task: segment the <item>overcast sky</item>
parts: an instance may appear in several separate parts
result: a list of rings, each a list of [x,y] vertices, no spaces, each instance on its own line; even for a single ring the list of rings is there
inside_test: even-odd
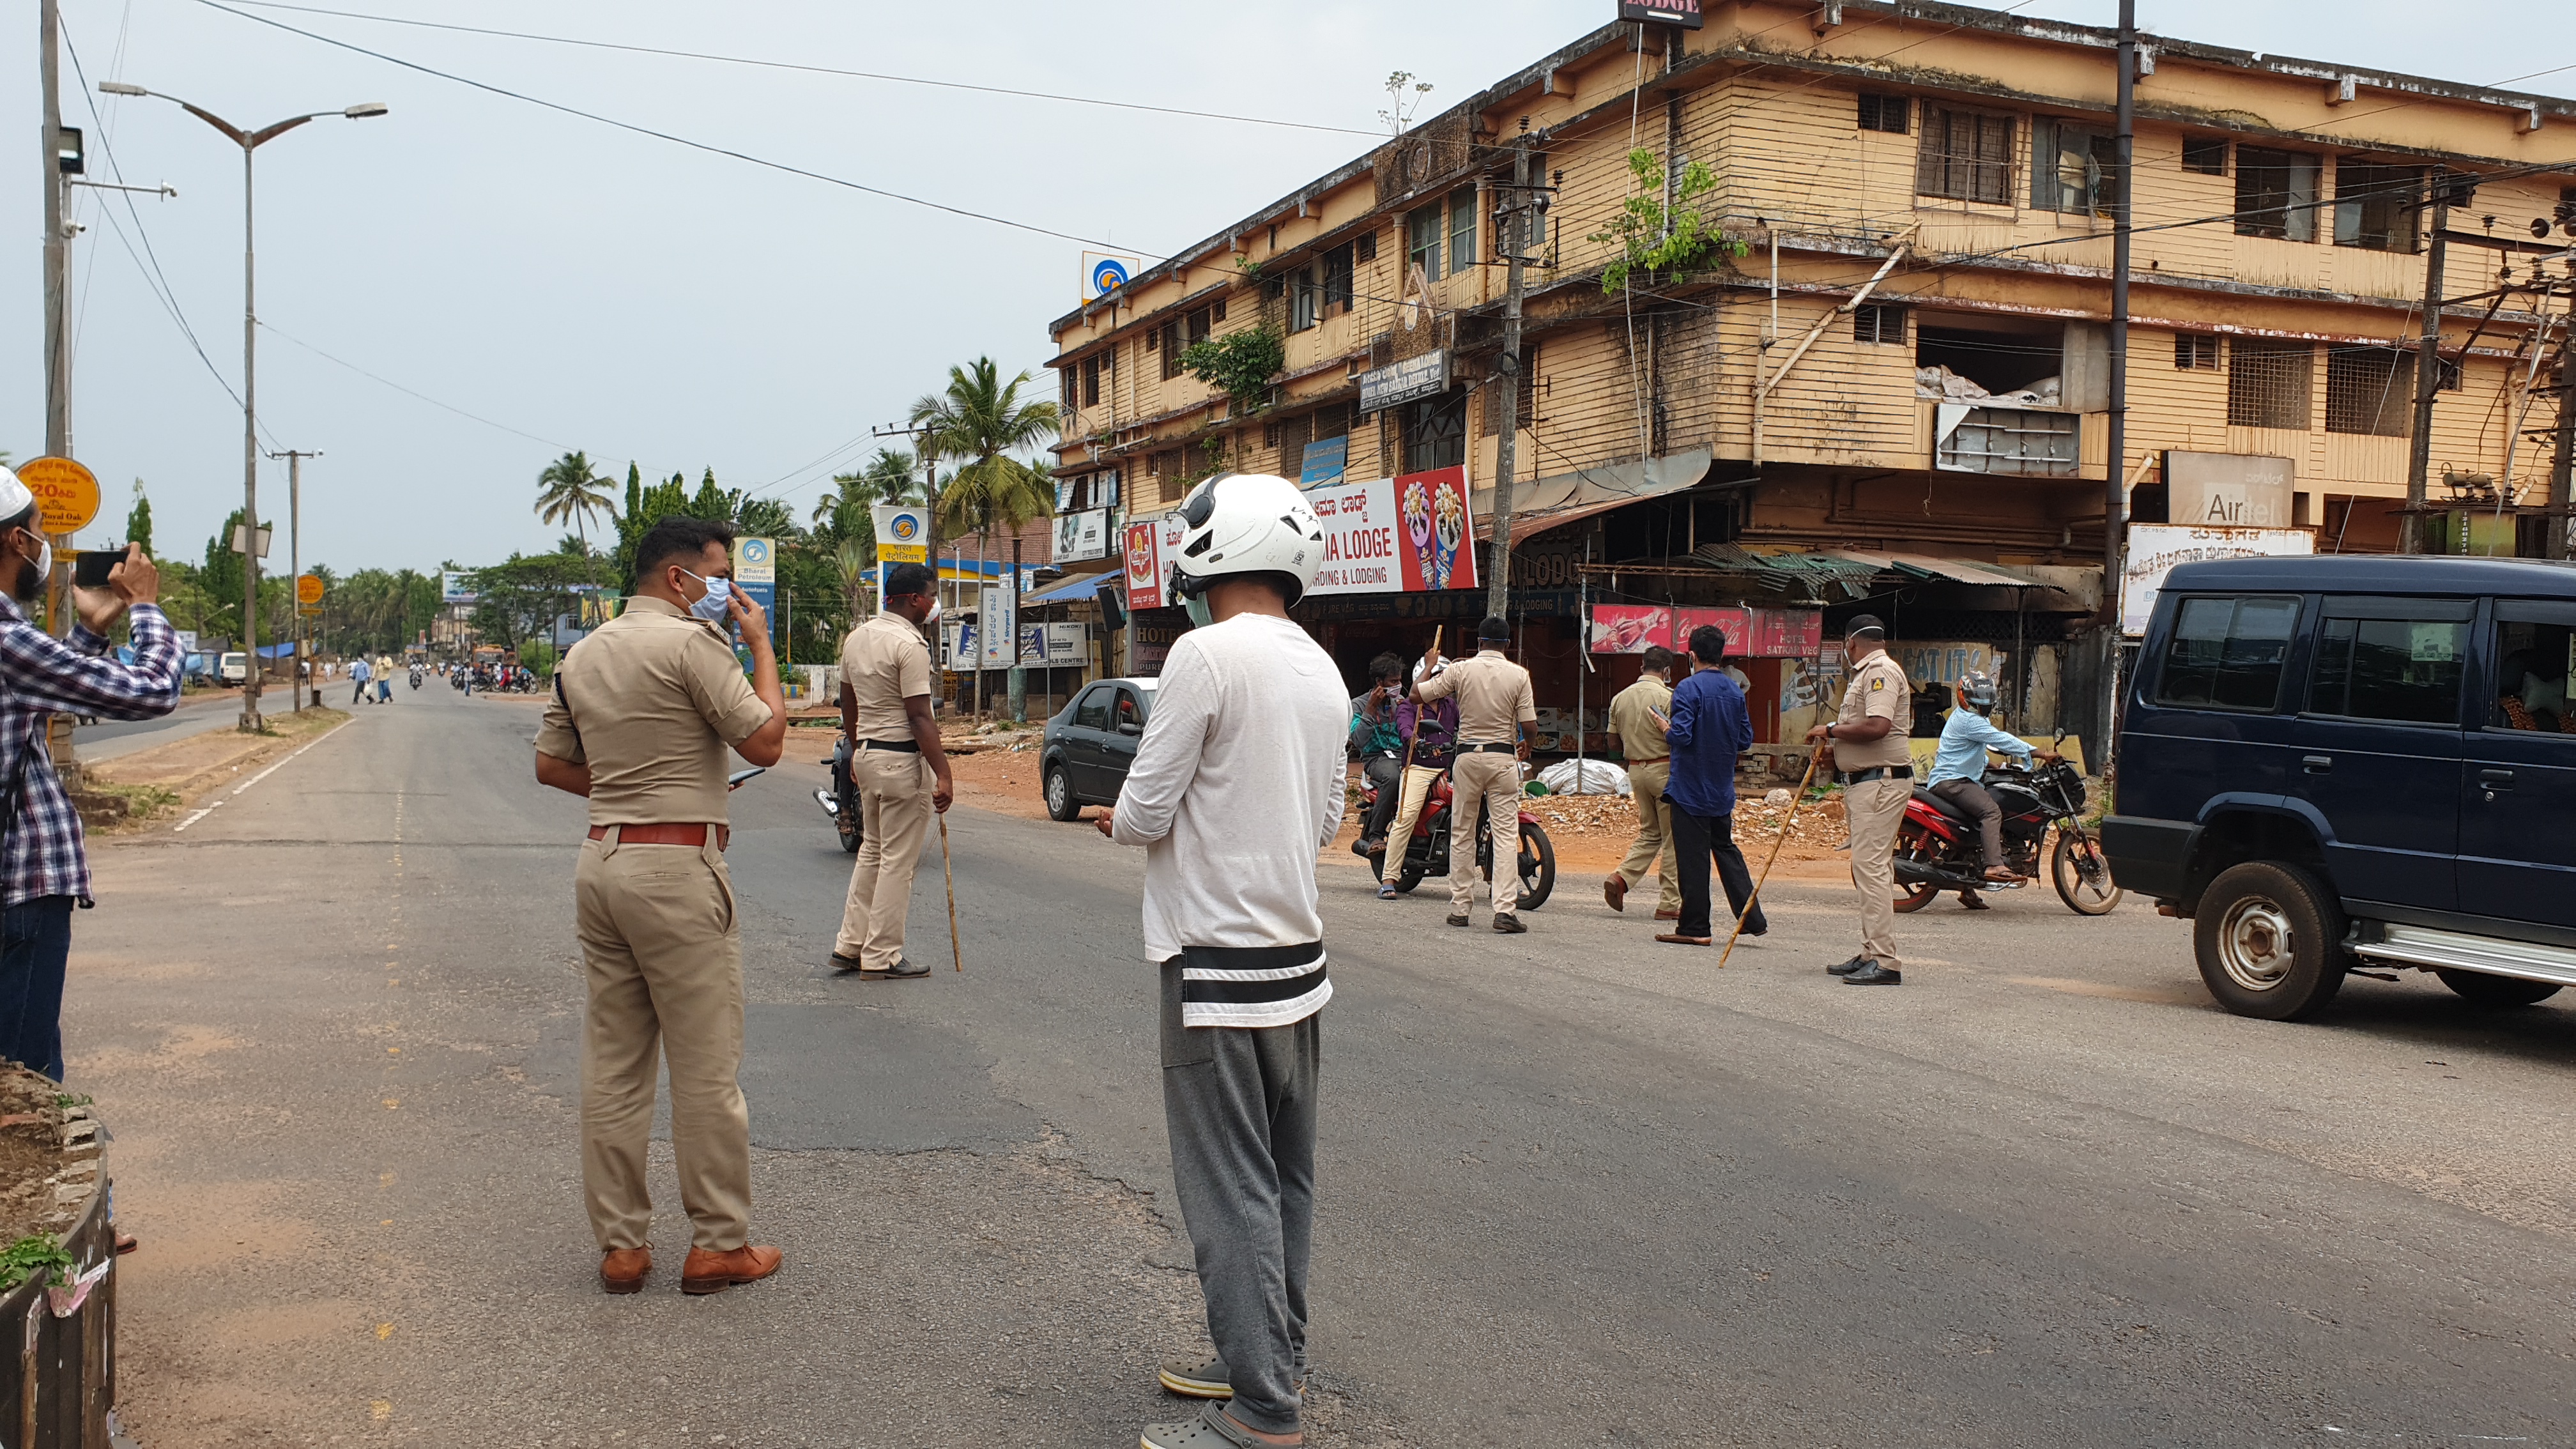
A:
[[[627,464],[781,492],[802,506],[954,362],[984,353],[1047,384],[1045,323],[1078,301],[1080,243],[956,216],[637,135],[327,45],[189,0],[62,0],[66,30],[91,84],[113,77],[187,99],[248,128],[305,111],[383,100],[388,118],[317,121],[259,151],[262,445],[323,451],[305,467],[304,558],[341,569],[483,563],[554,541],[530,511],[535,473],[573,446],[621,479]],[[267,9],[249,12],[508,90],[814,172],[1156,254],[1187,244],[1369,147],[1368,135],[1210,120],[566,46]],[[315,0],[327,8],[1374,130],[1390,69],[1431,80],[1433,111],[1582,34],[1615,12],[1611,0],[1516,0],[1232,6],[1141,0],[1108,9],[1024,0],[937,4],[514,0]],[[89,129],[92,178],[176,186],[176,200],[81,192],[76,260],[76,445],[108,496],[88,543],[120,538],[133,478],[149,480],[161,553],[194,557],[240,493],[241,276],[240,152],[168,103],[87,96],[65,60],[65,121]],[[2314,4],[2142,0],[2141,23],[2175,37],[2485,83],[2576,61],[2576,7],[2465,1],[2443,7],[2347,0],[2324,31]],[[0,447],[22,460],[43,451],[39,206],[27,138],[38,120],[33,5],[13,5],[0,63],[18,118],[0,197],[0,235],[17,238],[0,292]],[[2110,24],[2111,0],[2036,0],[2018,13]],[[271,568],[285,567],[285,472],[264,464],[261,513],[280,525]],[[213,368],[198,357],[145,278],[153,257]],[[2515,87],[2576,95],[2576,68]]]

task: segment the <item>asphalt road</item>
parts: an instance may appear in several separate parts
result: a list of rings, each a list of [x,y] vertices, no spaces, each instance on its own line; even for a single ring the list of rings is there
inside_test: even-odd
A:
[[[2132,904],[2086,921],[2034,889],[1972,918],[1946,904],[1900,923],[1908,985],[1855,991],[1821,974],[1855,939],[1843,891],[1778,888],[1772,935],[1721,972],[1570,879],[1520,938],[1445,929],[1435,896],[1381,904],[1347,858],[1324,872],[1337,995],[1329,1009],[1314,1312],[1317,1442],[1350,1444],[2271,1445],[2568,1441],[2576,1226],[2576,1008],[2476,1012],[2433,984],[2357,981],[2322,1023],[2274,1026],[2217,1013],[2189,969],[2187,928]],[[121,1395],[141,1444],[1118,1445],[1171,1409],[1150,1371],[1195,1335],[1196,1293],[1168,1190],[1149,971],[1136,932],[1139,856],[1079,828],[959,811],[951,822],[967,971],[951,972],[935,844],[914,898],[912,950],[940,968],[922,982],[858,984],[824,969],[847,867],[812,800],[819,738],[736,796],[732,864],[743,909],[758,1235],[788,1252],[777,1280],[699,1301],[675,1291],[687,1234],[666,1157],[656,1159],[658,1273],[641,1297],[601,1296],[576,1181],[578,962],[567,918],[580,804],[529,783],[534,705],[426,689],[354,719],[196,825],[97,851],[99,910],[79,917],[68,1021],[74,1087],[100,1098],[123,1221],[146,1241],[122,1273]]]

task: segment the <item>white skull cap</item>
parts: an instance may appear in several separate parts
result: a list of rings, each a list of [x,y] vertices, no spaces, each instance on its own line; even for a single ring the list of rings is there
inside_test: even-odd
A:
[[[9,468],[0,465],[0,519],[15,518],[34,504],[33,495]]]

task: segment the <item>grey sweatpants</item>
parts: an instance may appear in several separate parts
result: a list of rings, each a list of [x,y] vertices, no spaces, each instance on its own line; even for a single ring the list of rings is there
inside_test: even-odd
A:
[[[1259,1431],[1292,1435],[1300,1430],[1298,1382],[1305,1377],[1306,1283],[1310,1257],[1320,1044],[1318,1015],[1275,1029],[1182,1026],[1182,961],[1177,956],[1161,966],[1161,1042],[1167,1128],[1178,1198],[1194,1249],[1211,1338],[1232,1379],[1232,1417]]]

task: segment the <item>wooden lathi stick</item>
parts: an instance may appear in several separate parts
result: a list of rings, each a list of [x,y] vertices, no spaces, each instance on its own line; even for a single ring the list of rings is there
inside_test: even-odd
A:
[[[938,812],[938,820],[943,857],[943,872],[946,888],[948,914],[951,926],[952,956],[955,970],[962,973],[962,949],[958,940],[958,928],[954,893],[953,868],[951,863],[948,832],[944,812]]]
[[[1822,754],[1821,749],[1811,755],[1808,767],[1794,794],[1788,815],[1784,818],[1773,847],[1743,911],[1739,913],[1717,966],[1723,969],[1747,917],[1758,903],[1760,892],[1785,843],[1786,837]]]

